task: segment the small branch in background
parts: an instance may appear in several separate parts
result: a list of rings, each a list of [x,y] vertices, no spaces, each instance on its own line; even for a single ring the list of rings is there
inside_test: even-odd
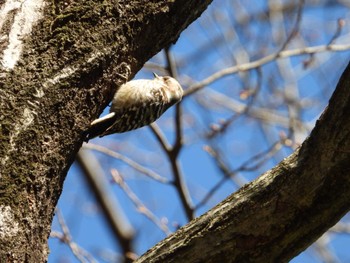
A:
[[[240,172],[248,171],[252,171],[256,170],[273,157],[275,153],[279,151],[282,145],[289,145],[290,141],[286,138],[281,138],[281,141],[276,142],[272,145],[268,149],[253,156],[243,163],[236,169],[230,169],[224,161],[220,155],[219,151],[208,145],[203,148],[214,160],[216,165],[223,175],[221,179],[209,190],[205,196],[195,207],[196,210],[205,205],[208,201],[220,188],[225,182],[229,179],[233,180],[238,187],[242,186],[249,181],[243,181],[241,178],[237,177]]]
[[[124,257],[124,262],[127,263],[132,262],[136,257],[133,247],[134,232],[133,228],[124,214],[123,211],[111,190],[104,176],[104,173],[99,163],[94,156],[89,150],[82,148],[78,153],[76,160],[82,169],[89,185],[93,192],[114,235],[114,236],[122,249]]]
[[[334,34],[330,40],[328,44],[328,46],[332,45],[337,40],[341,34],[342,30],[344,27],[346,23],[344,19],[341,18],[337,20],[337,27],[335,32],[334,33]]]
[[[165,153],[167,157],[170,162],[174,177],[173,184],[179,196],[186,215],[188,221],[194,220],[194,210],[191,198],[185,181],[184,176],[181,171],[178,159],[180,151],[181,151],[183,144],[182,124],[181,119],[181,104],[177,103],[175,111],[176,111],[175,116],[175,141],[173,145],[170,145],[162,132],[156,124],[154,123],[150,125],[151,130],[155,136]],[[165,53],[167,62],[167,66],[166,68],[172,77],[176,78],[177,73],[175,61],[174,61],[170,52],[170,48],[169,47],[165,49]]]
[[[249,182],[245,180],[242,180],[243,178],[238,177],[236,172],[230,169],[226,163],[224,161],[220,155],[219,151],[208,145],[207,145],[203,148],[213,159],[217,167],[220,171],[222,175],[221,179],[210,189],[209,189],[207,193],[203,198],[195,207],[196,210],[205,205],[209,200],[221,187],[226,181],[231,179],[238,187],[240,187]]]
[[[235,172],[233,172],[223,160],[218,150],[211,146],[207,145],[205,147],[204,145],[204,150],[214,159],[217,166],[224,176],[224,177],[233,179],[235,176]],[[242,182],[235,182],[239,185],[237,186],[242,186],[241,183]]]
[[[273,124],[279,126],[288,128],[290,123],[289,118],[285,116],[281,113],[268,108],[254,105],[249,108],[249,111],[245,111],[247,116],[258,120],[264,123],[269,124]],[[241,114],[246,109],[246,104],[244,104],[219,92],[215,91],[211,89],[205,91],[212,101],[218,104],[222,107],[232,111],[237,112],[237,114]],[[296,124],[302,127],[303,126],[308,126],[300,122]],[[216,127],[213,128],[216,129]]]
[[[249,90],[249,92],[244,93],[245,98],[249,98],[248,102],[241,111],[237,112],[234,114],[229,118],[222,122],[218,125],[214,125],[210,126],[212,127],[210,131],[207,135],[207,139],[211,139],[215,138],[218,134],[223,134],[231,124],[241,116],[244,115],[249,112],[249,110],[253,104],[257,95],[261,88],[262,84],[262,73],[260,68],[257,68],[257,82],[256,86],[253,90]]]
[[[329,229],[330,232],[337,233],[343,233],[350,234],[350,223],[341,221],[336,224],[336,225]]]
[[[276,53],[277,55],[284,51],[293,38],[294,38],[299,31],[300,26],[302,18],[302,13],[305,2],[305,0],[301,0],[299,1],[298,10],[297,12],[295,24],[292,30],[278,52]]]
[[[338,39],[341,34],[342,30],[345,25],[345,20],[343,19],[338,19],[337,23],[337,27],[336,30],[333,35],[329,42],[326,46],[327,47],[329,47],[334,44],[334,42]],[[306,59],[303,63],[303,65],[305,69],[309,67],[314,60],[315,53],[312,54],[311,53],[308,59]]]
[[[57,231],[53,231],[50,233],[50,237],[55,238],[57,238],[62,242],[68,245],[70,249],[76,258],[76,259],[82,263],[97,263],[97,261],[86,251],[80,247],[74,242],[73,241],[68,227],[59,209],[56,208],[55,211],[59,224],[62,230],[62,233],[61,233]]]
[[[182,121],[181,123],[182,112],[181,103],[177,103],[175,107],[175,125],[176,137],[175,142],[172,148],[172,153],[174,156],[176,159],[182,147],[182,136],[183,138],[182,131]],[[166,67],[172,77],[176,79],[178,78],[177,70],[175,61],[170,51],[170,47],[166,47],[168,48],[165,48],[165,54],[167,63],[167,67]]]
[[[88,149],[95,150],[105,154],[114,158],[120,160],[126,164],[128,164],[130,167],[143,174],[150,178],[155,180],[161,183],[167,184],[171,183],[167,178],[163,177],[157,173],[145,167],[131,159],[115,151],[111,150],[106,147],[91,143],[83,144],[83,148]]]
[[[141,201],[137,196],[130,188],[127,184],[126,184],[124,179],[116,169],[112,169],[111,172],[112,177],[114,182],[118,184],[123,190],[125,193],[134,204],[139,212],[145,216],[152,222],[160,228],[166,235],[170,235],[172,233],[171,232],[166,224],[165,224],[154,215]]]
[[[170,162],[174,177],[173,185],[174,185],[177,192],[180,198],[181,202],[186,214],[188,221],[191,221],[194,217],[194,210],[190,196],[182,174],[179,166],[177,158],[177,154],[173,154],[173,148],[168,143],[164,135],[157,125],[154,123],[150,125],[151,132],[152,131],[162,148]]]
[[[176,139],[172,149],[172,154],[173,154],[175,158],[177,158],[182,148],[183,143],[182,124],[181,118],[182,114],[182,109],[181,104],[176,104],[175,109],[176,113],[175,114],[175,123]]]
[[[331,51],[336,52],[340,52],[345,51],[350,49],[350,44],[334,44],[330,45],[323,45],[307,47],[281,51],[266,56],[260,59],[250,62],[223,69],[213,74],[200,82],[194,84],[189,87],[184,93],[184,98],[200,90],[218,80],[226,76],[254,69],[275,61],[275,59],[280,59],[295,56],[308,54],[312,54]]]
[[[159,127],[156,123],[153,123],[149,125],[149,126],[151,130],[155,136],[158,142],[162,148],[165,153],[166,151],[166,153],[171,151],[171,146],[168,142],[165,136],[162,132]]]
[[[174,59],[170,50],[171,48],[171,46],[169,46],[164,49],[167,64],[166,69],[173,78],[177,79],[178,76],[176,64]]]
[[[340,262],[339,260],[334,253],[332,248],[331,247],[330,243],[331,241],[330,233],[324,233],[311,247],[311,249],[315,251],[317,256],[317,257],[321,259],[323,263],[333,263]]]
[[[149,61],[145,63],[144,68],[145,69],[149,70],[151,72],[160,72],[160,74],[158,75],[164,76],[169,74],[167,70],[161,65],[157,63],[151,62],[153,61]]]
[[[343,19],[338,19],[337,28],[332,37],[329,41],[329,43],[325,46],[328,47],[329,47],[334,44],[334,43],[338,38],[341,34],[342,30],[345,25],[345,20]],[[304,61],[303,63],[304,69],[308,68],[314,60],[315,58],[315,53],[311,54],[310,54],[309,58],[305,60]],[[331,51],[331,48],[330,49]]]
[[[249,171],[253,171],[256,170],[273,157],[275,153],[279,151],[281,148],[283,144],[281,141],[278,141],[273,144],[267,149],[266,150],[256,154],[241,164],[238,168],[234,169],[235,172]]]
[[[222,176],[220,180],[210,189],[208,191],[205,196],[204,196],[200,202],[199,201],[195,207],[195,209],[196,211],[207,203],[212,197],[221,187],[229,178],[225,176]]]
[[[183,175],[180,168],[178,157],[183,145],[182,123],[181,119],[182,115],[182,110],[181,103],[177,103],[175,110],[176,111],[175,116],[175,128],[176,136],[175,141],[170,152],[168,152],[168,156],[171,163],[174,176],[174,184],[180,196],[181,201],[185,209],[188,221],[194,220],[194,210],[192,202],[188,188]],[[170,51],[169,47],[165,49],[167,65],[167,69],[168,67],[170,73],[173,77],[177,78],[177,72],[176,63]]]

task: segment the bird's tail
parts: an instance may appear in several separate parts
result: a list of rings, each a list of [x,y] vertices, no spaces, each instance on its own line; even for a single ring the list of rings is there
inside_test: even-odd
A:
[[[91,139],[92,139],[99,136],[101,137],[105,135],[106,135],[105,132],[108,128],[112,126],[116,119],[116,114],[113,112],[112,112],[101,118],[94,120],[91,124],[89,128],[85,133],[85,137],[84,141],[87,142]]]

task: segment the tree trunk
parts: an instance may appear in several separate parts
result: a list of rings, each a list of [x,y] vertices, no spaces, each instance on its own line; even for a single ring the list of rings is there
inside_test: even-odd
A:
[[[51,1],[34,0],[30,1],[6,1],[1,3],[0,18],[1,35],[0,110],[0,262],[46,262],[48,253],[47,240],[49,235],[53,212],[61,192],[66,174],[82,144],[83,134],[93,119],[97,118],[108,103],[117,87],[133,77],[146,61],[163,48],[176,40],[182,30],[200,15],[211,1],[196,0],[126,1]]]

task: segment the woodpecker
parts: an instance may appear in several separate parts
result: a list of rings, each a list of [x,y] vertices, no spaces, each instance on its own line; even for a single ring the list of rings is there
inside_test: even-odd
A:
[[[115,133],[121,133],[136,129],[150,124],[160,117],[169,107],[181,101],[183,94],[183,90],[178,81],[171,77],[167,76],[161,77],[154,73],[154,79],[150,80],[142,79],[129,81],[118,88],[114,96],[110,110],[110,113],[105,116],[95,120],[91,124],[87,132],[86,141],[98,136],[101,137]]]

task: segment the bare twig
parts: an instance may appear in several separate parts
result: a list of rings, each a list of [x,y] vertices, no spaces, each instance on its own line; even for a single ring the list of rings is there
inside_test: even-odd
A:
[[[216,193],[227,180],[231,179],[240,187],[247,182],[243,182],[236,177],[236,173],[231,170],[223,160],[218,152],[219,151],[208,145],[204,147],[204,150],[209,153],[211,157],[213,157],[214,160],[217,166],[222,173],[223,175],[219,181],[210,189],[201,201],[197,204],[195,208],[196,210],[198,209],[207,203],[210,198]]]
[[[83,148],[95,150],[105,154],[122,161],[123,162],[127,164],[134,169],[139,172],[159,182],[164,183],[170,183],[168,179],[162,176],[151,170],[146,168],[140,164],[129,158],[115,151],[113,151],[105,147],[98,145],[90,143],[83,145]]]
[[[262,82],[262,74],[260,69],[258,67],[257,72],[257,76],[258,80],[255,88],[253,91],[249,91],[249,98],[250,98],[248,102],[243,108],[241,111],[236,111],[236,114],[234,114],[229,118],[223,122],[221,122],[219,126],[215,125],[216,128],[211,130],[207,135],[207,139],[212,139],[218,135],[224,133],[231,124],[241,116],[249,112],[249,110],[253,104],[258,93],[261,88]]]
[[[87,180],[95,196],[103,211],[108,223],[112,230],[123,251],[124,259],[125,262],[132,262],[132,255],[134,255],[132,243],[134,234],[134,230],[133,229],[114,196],[103,175],[104,175],[103,171],[93,154],[89,150],[81,148],[77,156],[77,161],[83,170]]]
[[[150,125],[151,130],[157,139],[168,158],[171,164],[172,169],[174,177],[173,185],[174,185],[179,195],[180,199],[185,211],[188,221],[192,220],[194,217],[194,210],[191,198],[189,192],[179,165],[178,157],[183,145],[182,141],[183,139],[182,131],[181,112],[181,106],[179,102],[176,106],[175,121],[175,141],[173,145],[169,145],[168,141],[159,128],[156,124]],[[176,77],[177,74],[175,62],[172,58],[169,47],[165,49],[165,53],[167,62],[167,69],[172,76]]]
[[[345,24],[345,20],[343,19],[338,19],[337,23],[337,27],[336,30],[330,40],[328,44],[327,45],[328,47],[335,43],[335,42],[339,37],[341,34],[343,28]],[[303,64],[304,68],[307,68],[314,60],[315,53],[311,54],[310,54],[309,58],[304,61]]]
[[[174,185],[180,198],[181,202],[183,206],[188,220],[192,220],[194,217],[194,211],[191,199],[186,185],[184,181],[183,176],[180,170],[177,158],[177,156],[172,152],[174,148],[170,146],[165,137],[157,125],[154,123],[150,126],[151,130],[155,136],[162,147],[162,148],[169,160],[173,171],[174,177],[173,185]]]
[[[272,110],[265,107],[250,106],[249,111],[245,112],[247,116],[257,119],[265,123],[271,124],[275,124],[284,127],[289,127],[289,118]],[[213,90],[209,89],[206,91],[206,95],[210,97],[211,100],[217,103],[226,108],[238,113],[241,113],[245,111],[246,105],[242,103],[237,100],[230,98],[223,94]],[[300,121],[296,124],[300,126],[300,127],[307,126],[306,124],[303,125]]]
[[[323,45],[286,50],[268,55],[260,59],[247,63],[226,68],[219,71],[215,73],[198,83],[191,85],[185,92],[185,97],[186,97],[196,92],[218,80],[226,76],[234,74],[238,72],[242,72],[250,70],[257,68],[274,61],[276,59],[286,58],[288,57],[301,55],[318,53],[331,51],[336,52],[340,52],[345,51],[350,49],[350,44],[334,44],[330,45]]]
[[[281,149],[282,144],[281,140],[277,142],[273,143],[269,148],[264,151],[260,152],[255,155],[251,157],[234,170],[234,172],[251,171],[257,170],[260,167],[270,159],[275,153]]]
[[[97,263],[97,262],[88,252],[83,249],[73,241],[68,227],[59,209],[56,208],[55,211],[58,221],[62,230],[62,233],[61,233],[57,231],[53,231],[51,232],[50,237],[57,238],[62,242],[68,245],[70,249],[74,255],[80,262],[84,263],[86,262]]]
[[[318,239],[311,247],[317,253],[317,257],[321,259],[323,263],[333,263],[340,262],[337,258],[336,256],[330,248],[330,242],[331,240],[330,233],[326,233]]]
[[[124,179],[116,169],[112,169],[111,172],[112,177],[114,182],[118,184],[123,190],[129,198],[134,204],[139,212],[144,215],[151,221],[156,225],[167,235],[171,234],[171,232],[167,226],[166,224],[165,224],[154,215],[142,202],[137,196],[130,188],[125,182]]]
[[[149,126],[152,132],[155,136],[157,140],[161,146],[164,151],[167,152],[171,151],[171,146],[168,142],[165,136],[159,127],[156,123],[153,123],[149,125]]]
[[[232,179],[240,188],[244,183],[248,183],[241,180],[237,178],[238,172],[248,171],[252,171],[257,169],[270,159],[276,152],[280,150],[281,146],[288,138],[281,138],[281,141],[276,142],[270,147],[268,149],[253,156],[243,163],[236,169],[230,169],[226,163],[222,159],[218,150],[210,146],[207,146],[203,149],[207,152],[213,157],[217,166],[224,176],[210,189],[202,200],[197,204],[195,208],[196,210],[203,206],[228,179]]]
[[[202,199],[201,201],[196,204],[195,209],[196,210],[197,210],[206,204],[212,197],[221,187],[229,178],[225,176],[222,176],[220,180],[212,187]]]
[[[298,96],[297,76],[294,74],[294,70],[292,64],[291,59],[285,59],[283,60],[276,60],[276,64],[280,73],[281,78],[285,80],[287,86],[283,89],[284,101],[288,109],[289,120],[289,125],[288,125],[290,137],[292,137],[297,126],[296,124],[299,123],[300,106]],[[272,37],[275,43],[279,43],[279,35],[287,32],[285,18],[284,13],[279,11],[275,10],[274,5],[278,2],[277,6],[282,5],[283,0],[270,0],[270,21],[272,33]],[[302,18],[302,12],[304,5],[304,0],[300,0],[298,6],[296,7],[297,13],[293,27],[282,46],[279,52],[283,51],[299,32]]]
[[[298,33],[302,17],[302,13],[305,1],[306,0],[299,0],[298,10],[297,12],[295,24],[292,30],[278,52],[276,54],[276,59],[278,56],[278,54],[285,50],[288,45],[295,36]]]
[[[337,27],[336,30],[333,35],[328,44],[328,46],[334,44],[334,43],[341,34],[342,30],[345,25],[345,20],[343,19],[338,19],[337,23]]]

